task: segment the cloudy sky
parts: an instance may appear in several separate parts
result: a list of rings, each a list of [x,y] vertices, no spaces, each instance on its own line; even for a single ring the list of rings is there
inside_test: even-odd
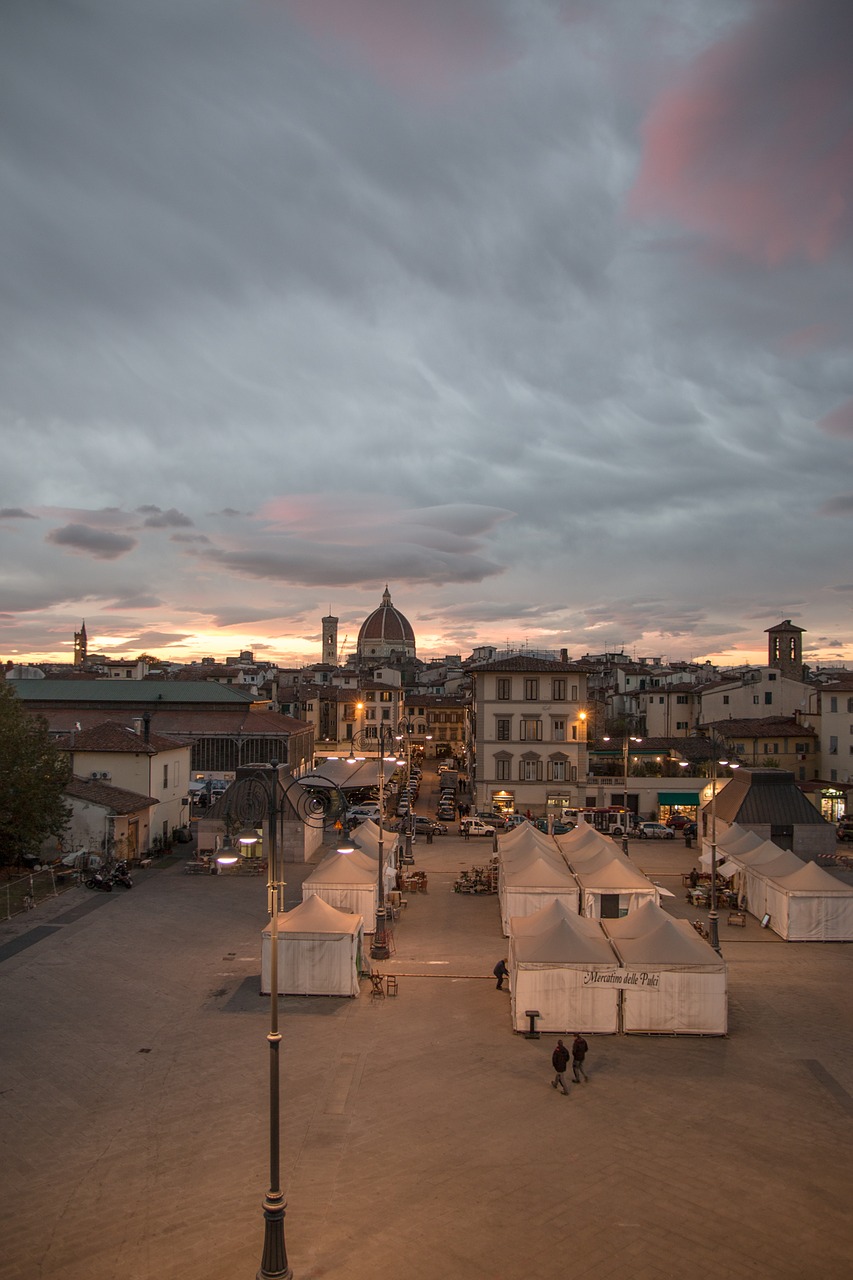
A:
[[[763,659],[766,628],[787,617],[802,625],[811,660],[853,660],[853,207],[853,5],[845,0],[4,0],[0,46],[0,363],[0,658],[67,656],[82,618],[95,650],[186,659],[248,648],[286,663],[319,660],[320,617],[331,609],[350,644],[386,586],[415,627],[420,656],[469,651],[477,642],[568,649],[573,656],[614,647],[673,658]]]

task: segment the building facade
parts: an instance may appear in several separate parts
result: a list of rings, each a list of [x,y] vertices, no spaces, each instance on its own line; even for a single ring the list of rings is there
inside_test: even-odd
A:
[[[587,669],[567,660],[553,660],[516,655],[473,669],[473,703],[472,774],[475,804],[480,811],[530,812],[535,817],[557,814],[565,807],[578,807],[585,792],[588,767],[586,729]]]

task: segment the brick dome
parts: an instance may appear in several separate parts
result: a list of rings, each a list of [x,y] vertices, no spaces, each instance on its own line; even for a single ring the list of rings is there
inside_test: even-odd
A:
[[[411,625],[408,620],[392,603],[387,584],[380,605],[366,618],[359,631],[357,646],[359,655],[364,658],[387,657],[394,653],[415,654],[415,636]]]

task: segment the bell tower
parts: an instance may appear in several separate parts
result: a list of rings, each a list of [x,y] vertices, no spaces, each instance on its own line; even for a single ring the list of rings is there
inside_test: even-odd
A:
[[[339,617],[328,615],[322,619],[322,663],[336,667],[338,658],[337,640]]]
[[[87,636],[85,622],[83,620],[80,631],[74,631],[74,651],[73,666],[80,667],[85,664],[87,656]]]
[[[790,620],[786,620],[767,630],[768,640],[768,665],[779,670],[787,678],[798,681],[803,681],[802,642],[803,629],[795,625]]]

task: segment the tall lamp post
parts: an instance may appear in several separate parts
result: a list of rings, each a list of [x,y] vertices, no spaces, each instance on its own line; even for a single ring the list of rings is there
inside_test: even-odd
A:
[[[283,879],[278,836],[285,798],[279,776],[280,763],[273,759],[267,767],[259,767],[255,774],[238,779],[228,790],[223,807],[226,828],[233,821],[245,827],[255,828],[266,819],[269,833],[267,894],[270,917],[270,1025],[267,1037],[269,1049],[269,1188],[263,1203],[264,1239],[261,1264],[255,1280],[291,1280],[292,1272],[287,1259],[284,1226],[286,1204],[281,1186],[280,1059],[278,948],[278,916],[283,907]],[[300,787],[295,796],[290,795],[291,805],[299,819],[306,825],[315,825],[326,820],[327,800]],[[346,801],[336,784],[330,784],[337,793],[336,804],[342,804],[345,821]]]
[[[622,852],[627,855],[629,851],[628,844],[628,827],[629,823],[628,810],[629,746],[631,742],[638,744],[642,743],[642,738],[638,736],[628,736],[627,727],[623,736],[623,815]],[[610,741],[609,736],[604,736],[602,741]]]
[[[393,739],[393,732],[390,725],[380,724],[377,730],[377,739],[369,738],[359,730],[353,735],[351,751],[346,763],[355,763],[358,758],[354,754],[354,749],[362,749],[365,744],[371,745],[375,742],[378,749],[378,769],[379,809],[377,905],[374,937],[370,952],[371,958],[382,960],[389,959],[390,953],[387,930],[387,916],[385,902],[384,823],[385,786],[384,769],[386,760],[396,762],[396,757],[390,745]],[[387,757],[385,751],[386,741],[390,744]]]
[[[407,786],[411,784],[412,767],[411,754],[411,736],[415,730],[414,722],[403,719],[398,724],[397,740],[405,742],[406,752],[406,782]],[[409,811],[405,819],[405,860],[407,864],[411,862],[414,820],[414,813],[410,805]]]
[[[740,766],[729,759],[725,742],[718,738],[711,739],[712,757],[711,834],[711,864],[710,869],[711,879],[709,913],[709,941],[713,948],[720,954],[717,903],[717,851],[716,828],[716,804],[718,773],[718,765],[735,769]],[[726,752],[726,758],[718,758],[722,752]]]

